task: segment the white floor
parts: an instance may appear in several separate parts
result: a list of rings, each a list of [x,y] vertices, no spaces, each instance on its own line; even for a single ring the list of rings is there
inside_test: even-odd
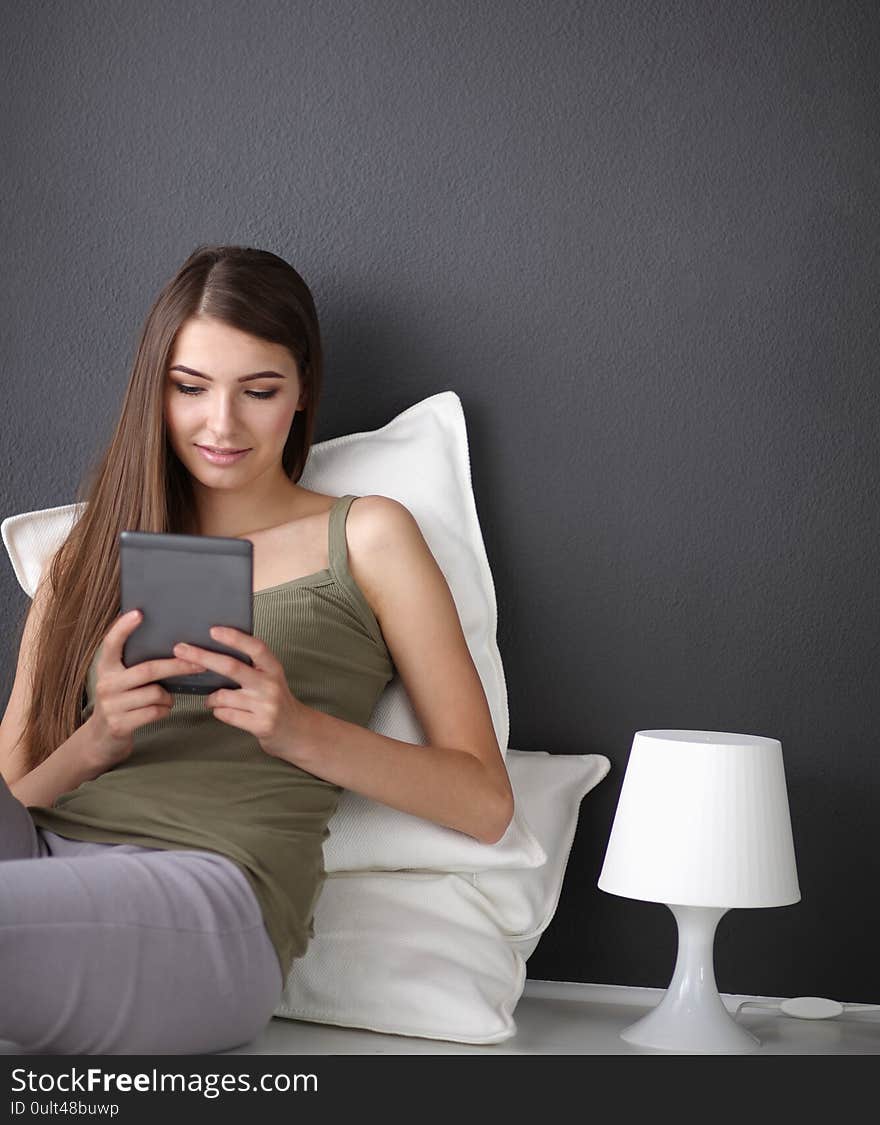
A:
[[[592,984],[528,980],[515,1012],[517,1034],[505,1042],[484,1046],[429,1039],[405,1037],[275,1017],[260,1036],[249,1045],[223,1054],[327,1055],[334,1054],[584,1054],[667,1054],[634,1046],[621,1039],[618,1033],[658,1003],[665,990]],[[745,1008],[736,1019],[761,1041],[756,1054],[790,1055],[801,1054],[880,1054],[880,1012],[854,1012],[835,1019],[809,1020],[788,1017],[776,1011]],[[771,1000],[780,998],[723,995],[722,1000],[732,1013],[743,1000]]]
[[[635,1047],[620,1038],[618,1033],[658,1003],[664,992],[660,989],[534,980],[528,979],[514,1015],[518,1033],[505,1042],[484,1046],[441,1040],[408,1037],[275,1017],[252,1043],[222,1054],[235,1055],[289,1055],[514,1054],[591,1055],[668,1053]],[[880,1054],[880,1012],[852,1012],[836,1019],[804,1020],[761,1009],[744,1009],[736,1019],[761,1041],[757,1054],[788,1055],[849,1055]],[[725,995],[721,998],[732,1013],[743,1000],[771,1000],[776,998]],[[15,1045],[0,1040],[0,1054],[22,1054]]]

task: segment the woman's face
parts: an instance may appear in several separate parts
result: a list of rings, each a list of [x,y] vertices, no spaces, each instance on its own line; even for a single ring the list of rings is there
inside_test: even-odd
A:
[[[278,474],[284,446],[296,411],[306,405],[295,360],[286,347],[269,343],[209,317],[195,317],[185,322],[178,332],[165,377],[165,419],[170,445],[196,481],[210,488],[239,489],[256,479]],[[199,445],[226,450],[249,450],[245,455],[227,464],[213,463],[200,452]],[[260,372],[259,378],[246,378]]]

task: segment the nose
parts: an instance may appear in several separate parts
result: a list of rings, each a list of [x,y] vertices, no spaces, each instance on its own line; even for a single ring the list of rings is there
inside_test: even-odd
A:
[[[236,415],[233,394],[224,395],[221,391],[211,395],[211,401],[208,410],[208,428],[217,439],[211,443],[219,446],[235,444],[225,440],[227,436],[235,434],[237,430],[236,423]]]

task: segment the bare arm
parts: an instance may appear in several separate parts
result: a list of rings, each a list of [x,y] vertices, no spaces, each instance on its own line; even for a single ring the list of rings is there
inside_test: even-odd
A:
[[[95,764],[94,749],[94,734],[90,719],[83,724],[54,752],[38,766],[10,786],[10,791],[25,807],[32,806],[51,807],[59,795],[76,789],[83,782],[95,778],[105,771]]]

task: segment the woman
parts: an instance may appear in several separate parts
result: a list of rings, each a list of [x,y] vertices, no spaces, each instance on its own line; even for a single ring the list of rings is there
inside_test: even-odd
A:
[[[165,286],[146,318],[115,436],[78,497],[88,505],[45,571],[23,624],[17,673],[0,732],[0,990],[0,1036],[31,1051],[54,1053],[193,1053],[228,1049],[254,1038],[277,1008],[291,963],[307,949],[324,874],[323,841],[343,787],[492,844],[503,836],[513,812],[513,796],[483,691],[445,580],[407,507],[386,496],[323,495],[297,485],[311,445],[322,380],[322,349],[314,301],[299,273],[273,253],[242,247],[199,247]],[[220,630],[215,639],[251,658],[252,664],[202,648],[180,647],[170,658],[123,666],[123,642],[140,624],[136,615],[119,616],[119,532],[128,529],[246,538],[254,550],[254,633]],[[394,672],[399,673],[430,744],[418,748],[367,729],[376,701]],[[156,680],[208,667],[242,685],[205,696],[169,694]]]

